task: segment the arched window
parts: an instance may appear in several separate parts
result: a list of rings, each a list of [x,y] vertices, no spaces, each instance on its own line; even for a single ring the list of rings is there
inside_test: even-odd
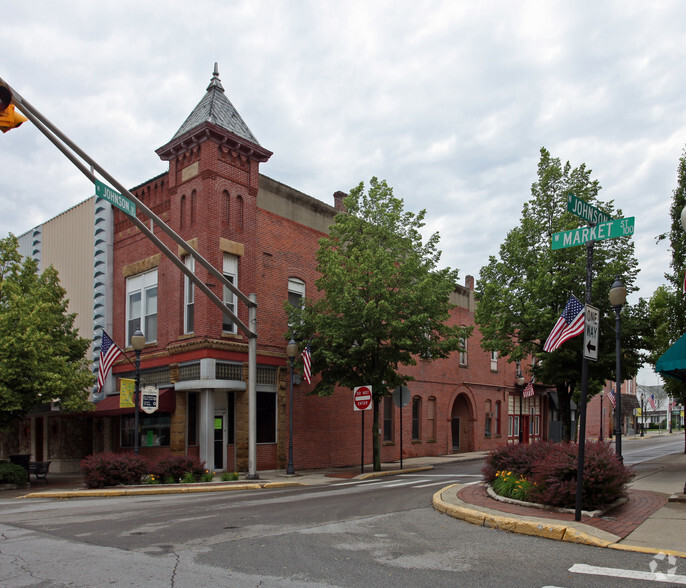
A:
[[[182,194],[180,202],[180,228],[182,229],[184,228],[184,224],[186,221],[186,196]]]
[[[494,432],[497,437],[501,436],[502,432],[501,431],[501,406],[502,404],[500,400],[495,402],[495,412],[494,416],[495,430]]]
[[[244,211],[244,205],[242,196],[238,195],[236,199],[237,206],[236,217],[236,229],[242,230],[244,221],[243,217]]]
[[[191,194],[190,213],[190,225],[194,225],[196,218],[196,204],[197,194],[196,190],[193,190]]]
[[[412,439],[416,440],[420,439],[421,431],[421,397],[416,396],[412,400]]]
[[[492,420],[493,416],[492,411],[492,405],[491,400],[486,400],[485,405],[485,420],[484,418],[485,427],[484,431],[485,437],[490,438],[492,435]]]
[[[225,209],[225,220],[228,225],[230,222],[230,197],[229,192],[225,190],[223,193]]]

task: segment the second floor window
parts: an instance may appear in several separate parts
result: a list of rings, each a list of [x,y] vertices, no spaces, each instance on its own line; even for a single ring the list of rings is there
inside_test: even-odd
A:
[[[190,278],[184,275],[184,333],[189,334],[194,332],[194,285]],[[187,255],[184,261],[187,268],[194,272],[195,259],[191,256]]]
[[[497,372],[498,370],[498,351],[491,351],[490,368],[492,372]]]
[[[126,284],[127,299],[126,314],[127,328],[126,337],[127,345],[130,345],[131,337],[139,328],[144,333],[146,342],[155,342],[157,338],[157,285],[158,273],[156,269],[128,278]]]
[[[223,275],[234,286],[238,287],[238,257],[224,252],[223,263]],[[223,292],[223,299],[224,303],[231,312],[236,314],[236,295],[228,288],[224,285]],[[236,325],[228,315],[223,315],[223,321],[222,330],[227,333],[236,333]]]

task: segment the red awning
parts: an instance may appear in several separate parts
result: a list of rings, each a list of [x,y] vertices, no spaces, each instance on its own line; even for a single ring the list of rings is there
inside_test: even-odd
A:
[[[103,416],[115,416],[134,413],[134,407],[120,408],[120,395],[109,395],[96,404],[95,410],[88,413],[89,415],[98,417]],[[175,391],[172,387],[159,390],[159,407],[157,412],[166,413],[173,413],[175,410]]]

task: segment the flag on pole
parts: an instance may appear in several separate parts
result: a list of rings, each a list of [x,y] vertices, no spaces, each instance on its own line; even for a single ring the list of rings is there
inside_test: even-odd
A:
[[[551,352],[555,350],[564,342],[580,334],[584,331],[585,317],[584,307],[574,295],[571,296],[560,317],[553,328],[544,345],[544,351]]]
[[[534,385],[533,387],[534,380],[532,379],[523,390],[523,397],[526,398],[534,396]]]
[[[611,403],[613,408],[616,406],[616,399],[615,390],[613,387],[608,394],[608,397]]]
[[[109,372],[114,362],[123,353],[103,329],[102,341],[101,344],[99,360],[97,384],[98,384],[98,393],[100,393]]]
[[[648,398],[648,403],[651,408],[653,411],[656,410],[656,406],[654,394],[651,394]]]
[[[310,345],[311,344],[307,343],[302,353],[302,357],[304,369],[304,377],[307,383],[311,385],[311,350]]]

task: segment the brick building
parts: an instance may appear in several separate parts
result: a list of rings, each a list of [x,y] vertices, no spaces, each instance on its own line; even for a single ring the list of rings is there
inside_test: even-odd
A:
[[[285,468],[288,448],[288,363],[286,352],[287,319],[283,304],[314,295],[316,245],[342,207],[343,192],[334,193],[332,206],[260,174],[259,167],[272,153],[262,147],[226,96],[216,69],[204,96],[169,142],[155,152],[170,165],[168,171],[130,190],[238,288],[257,297],[257,352],[256,403],[257,469]],[[201,293],[139,230],[122,211],[105,206],[110,216],[95,223],[108,226],[104,234],[112,245],[105,283],[107,308],[94,310],[94,316],[112,317],[101,324],[129,357],[113,365],[113,381],[90,415],[92,443],[84,452],[131,450],[134,443],[133,408],[119,408],[120,379],[133,378],[131,336],[140,327],[147,340],[141,356],[141,385],[159,388],[160,408],[151,415],[141,412],[139,440],[142,455],[153,457],[167,451],[198,455],[214,470],[248,470],[248,338]],[[490,449],[521,436],[524,442],[547,438],[549,414],[547,389],[537,387],[533,398],[521,398],[525,375],[518,366],[480,348],[480,333],[475,329],[462,352],[435,362],[420,360],[411,369],[410,402],[402,411],[403,458]],[[326,399],[308,395],[314,387],[296,378],[293,417],[295,469],[353,465],[360,463],[361,415],[353,410],[352,391],[342,389]],[[248,310],[229,290],[212,282],[218,281],[164,234],[158,236],[247,324]],[[382,406],[382,461],[400,459],[400,410],[389,397]],[[474,277],[466,276],[465,285],[454,286],[452,322],[467,326],[474,325]],[[368,417],[364,434],[367,462],[371,457],[371,421]],[[94,332],[97,354],[100,328]],[[49,439],[42,440],[50,457]]]

